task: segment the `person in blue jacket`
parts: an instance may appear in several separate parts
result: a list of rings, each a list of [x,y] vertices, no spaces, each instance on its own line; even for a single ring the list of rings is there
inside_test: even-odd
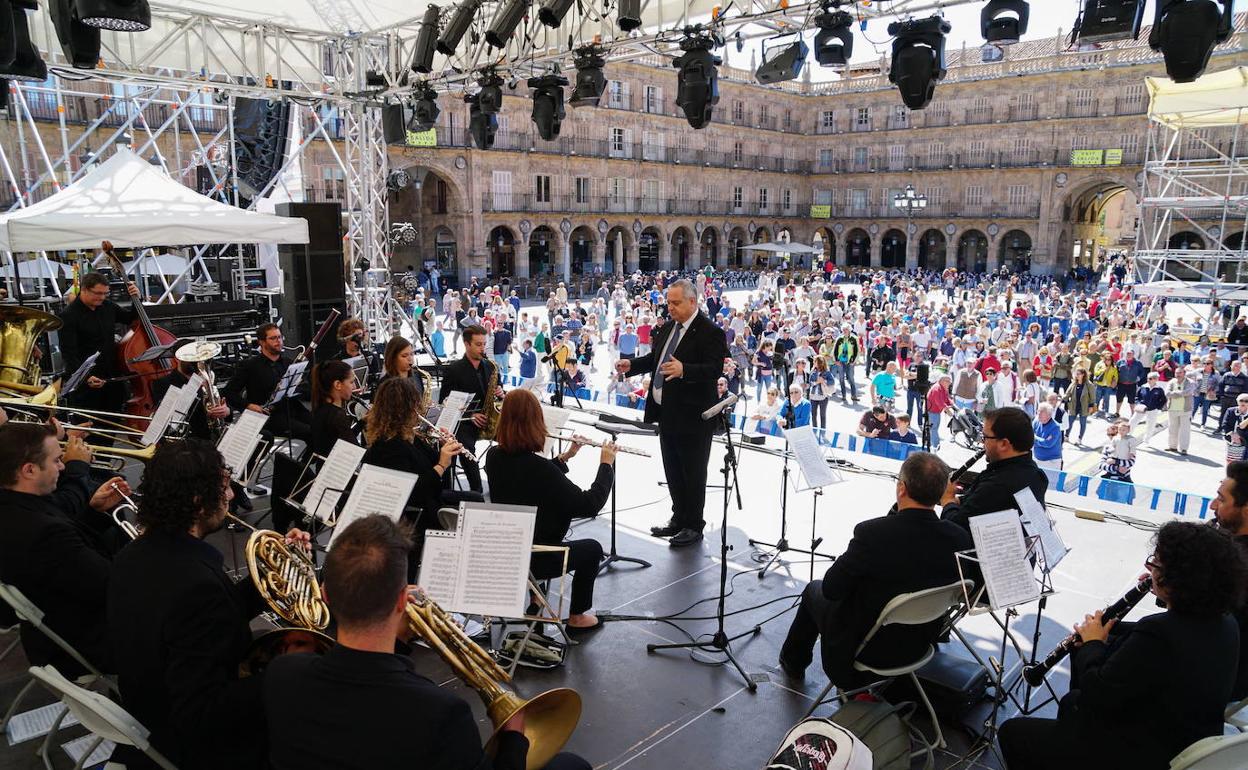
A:
[[[794,384],[789,387],[789,397],[781,410],[779,424],[786,429],[811,425],[811,403],[804,397],[801,385]]]
[[[1038,467],[1062,471],[1063,464],[1062,457],[1062,431],[1057,421],[1053,419],[1053,412],[1050,404],[1044,402],[1037,405],[1037,413],[1032,425],[1035,438],[1032,451],[1035,462]]]

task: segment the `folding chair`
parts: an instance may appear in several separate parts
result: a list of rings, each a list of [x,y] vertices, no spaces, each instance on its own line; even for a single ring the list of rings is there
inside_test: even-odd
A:
[[[103,695],[81,687],[68,680],[51,666],[29,668],[30,673],[57,696],[78,719],[96,738],[75,765],[73,770],[81,770],[85,762],[104,739],[120,744],[136,747],[160,767],[169,770],[176,770],[175,766],[150,744],[150,732],[123,708]]]
[[[881,628],[890,625],[923,625],[947,617],[961,605],[965,596],[975,587],[971,581],[966,580],[948,585],[896,596],[885,605],[875,623],[857,649],[853,666],[856,671],[867,672],[881,677],[880,681],[854,691],[859,692],[871,690],[883,682],[902,676],[909,676],[930,716],[935,732],[935,741],[930,743],[919,733],[925,748],[912,754],[916,756],[936,748],[945,748],[946,744],[936,713],[917,676],[916,672],[931,660],[935,652],[934,644],[929,643],[926,650],[916,660],[906,664],[885,668],[876,668],[863,663],[857,659]],[[804,718],[809,718],[814,711],[827,700],[828,693],[836,686],[830,682],[821,692]],[[843,700],[852,693],[839,693],[838,698]]]
[[[1248,698],[1229,704],[1224,713],[1224,722],[1242,733],[1248,732]]]
[[[1248,733],[1235,735],[1208,737],[1195,742],[1172,760],[1169,766],[1171,770],[1241,770],[1248,765]]]

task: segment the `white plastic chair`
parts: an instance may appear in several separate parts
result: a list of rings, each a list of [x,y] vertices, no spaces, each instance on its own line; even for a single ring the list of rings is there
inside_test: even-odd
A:
[[[1207,737],[1194,743],[1170,761],[1170,770],[1241,770],[1248,766],[1248,732],[1236,735]]]
[[[83,726],[97,737],[73,769],[80,770],[102,740],[110,740],[118,744],[132,746],[143,752],[157,765],[168,770],[176,770],[175,766],[150,744],[150,732],[123,708],[103,695],[81,687],[65,678],[51,666],[29,668],[30,673],[57,696],[78,719]]]
[[[853,666],[854,670],[875,674],[887,681],[904,675],[910,678],[930,716],[935,732],[935,741],[931,743],[918,731],[925,748],[912,754],[916,756],[947,745],[935,711],[915,672],[928,663],[935,654],[935,646],[929,642],[926,650],[914,661],[889,668],[874,668],[856,659],[882,628],[889,625],[922,625],[947,617],[960,606],[974,586],[973,581],[965,580],[949,585],[898,595],[888,602],[856,651]],[[834,685],[829,682],[806,715],[806,719],[824,702]],[[840,693],[840,699],[846,698],[850,693]],[[863,689],[875,688],[874,684]]]
[[[1224,713],[1224,722],[1233,727],[1241,733],[1248,732],[1248,698],[1229,704]]]

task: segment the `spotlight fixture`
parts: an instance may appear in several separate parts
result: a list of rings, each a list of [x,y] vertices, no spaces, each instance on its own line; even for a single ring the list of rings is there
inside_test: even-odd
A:
[[[587,46],[576,51],[574,62],[576,73],[575,87],[569,101],[574,108],[584,106],[597,107],[606,88],[606,80],[603,71],[605,60],[599,47]]]
[[[465,97],[465,101],[469,104],[470,111],[469,132],[475,145],[480,149],[490,149],[494,144],[498,123],[496,114],[482,112],[479,101],[479,94],[473,94]]]
[[[722,63],[721,59],[711,53],[711,49],[724,45],[723,38],[713,31],[703,32],[697,28],[686,28],[686,37],[680,42],[680,47],[685,53],[673,60],[673,66],[678,68],[678,87],[676,100],[691,127],[698,129],[705,127],[711,120],[714,106],[719,100],[718,77],[716,66]]]
[[[502,109],[503,96],[502,91],[503,79],[491,68],[483,71],[477,83],[481,88],[478,101],[481,111],[487,114],[496,114]]]
[[[73,0],[81,22],[88,26],[115,31],[130,32],[147,31],[151,26],[151,12],[147,0]]]
[[[548,27],[557,28],[562,24],[564,18],[573,5],[576,0],[547,0],[540,8],[538,12],[538,17],[540,22]]]
[[[981,32],[986,42],[998,46],[1008,46],[1018,42],[1027,29],[1029,14],[1029,4],[1024,0],[990,0],[981,11]]]
[[[1213,0],[1157,0],[1155,20],[1148,38],[1150,48],[1163,54],[1167,73],[1173,81],[1180,83],[1192,82],[1203,74],[1215,46],[1229,39],[1232,29],[1232,12],[1233,0],[1221,0],[1221,7]]]
[[[763,62],[756,71],[755,76],[760,83],[769,84],[792,80],[798,77],[805,62],[809,49],[800,36],[794,42],[779,46],[774,46],[769,50],[764,43],[763,50]]]
[[[391,191],[398,192],[410,186],[412,182],[412,178],[410,173],[404,169],[400,169],[391,172],[387,178],[387,188]]]
[[[508,0],[500,8],[485,35],[485,39],[488,45],[498,49],[504,49],[523,18],[527,15],[531,0]]]
[[[813,20],[820,31],[816,33],[814,40],[815,57],[819,64],[840,71],[846,68],[852,55],[854,41],[852,31],[853,19],[849,13],[837,10],[833,12],[826,9]]]
[[[564,95],[563,87],[568,85],[568,79],[556,73],[528,79],[527,84],[532,91],[533,104],[531,116],[541,138],[546,141],[551,141],[559,137],[562,120],[565,116]]]
[[[74,67],[82,69],[94,69],[97,65],[100,52],[100,29],[83,24],[76,15],[72,0],[49,0],[48,8],[57,38],[65,55]]]
[[[10,3],[10,21],[12,29],[13,57],[9,63],[0,67],[0,77],[9,80],[32,82],[41,82],[47,79],[47,67],[31,40],[26,11],[16,3]]]
[[[892,60],[889,73],[889,80],[896,85],[906,106],[912,110],[920,110],[926,107],[933,99],[936,82],[944,78],[946,71],[944,51],[945,45],[945,36],[951,29],[951,24],[938,15],[919,20],[909,20],[888,24],[888,34],[895,36],[892,47]]]
[[[1079,16],[1074,25],[1074,35],[1076,40],[1086,43],[1138,38],[1145,7],[1145,0],[1084,0]]]
[[[428,130],[434,126],[440,113],[436,100],[437,93],[424,81],[417,83],[413,90],[414,101],[411,116],[408,123],[409,130],[420,132]]]
[[[481,0],[464,0],[455,10],[450,20],[439,37],[436,44],[436,50],[449,57],[454,55],[462,39],[472,24],[473,18],[481,4]]]
[[[415,73],[427,74],[431,72],[436,48],[440,10],[439,6],[431,4],[427,7],[422,19],[421,28],[417,36],[410,69]]]
[[[642,26],[641,9],[641,0],[618,0],[617,21],[617,25],[622,32],[629,32]]]

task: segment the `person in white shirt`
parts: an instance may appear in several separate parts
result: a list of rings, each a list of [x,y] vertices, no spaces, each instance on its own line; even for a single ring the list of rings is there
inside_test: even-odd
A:
[[[1187,377],[1187,368],[1180,366],[1175,369],[1175,377],[1166,384],[1166,392],[1167,398],[1169,451],[1186,455],[1190,444],[1191,424],[1193,404],[1197,389],[1196,378]]]
[[[757,421],[756,430],[761,433],[771,433],[777,426],[777,418],[784,403],[778,398],[779,390],[773,386],[768,388],[765,399],[757,403],[755,412],[751,417]]]

